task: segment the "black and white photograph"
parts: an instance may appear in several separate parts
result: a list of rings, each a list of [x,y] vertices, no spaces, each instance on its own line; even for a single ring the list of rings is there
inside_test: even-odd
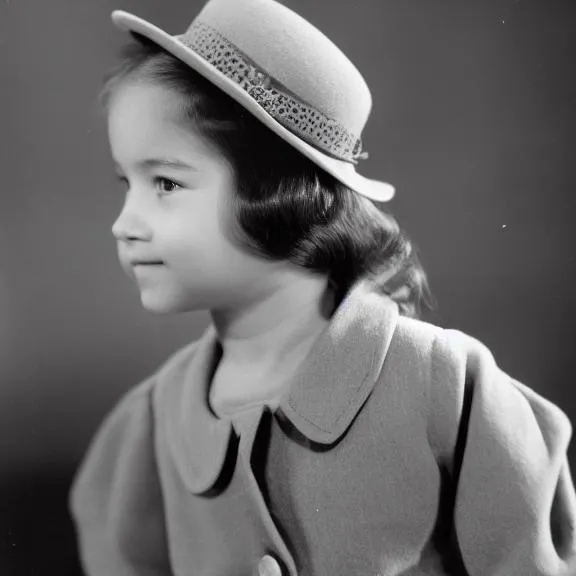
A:
[[[0,0],[0,443],[0,576],[576,576],[576,442],[576,75],[576,1],[559,0]]]

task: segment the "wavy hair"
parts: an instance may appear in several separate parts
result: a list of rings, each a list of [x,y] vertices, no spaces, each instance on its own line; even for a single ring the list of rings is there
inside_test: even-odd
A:
[[[232,200],[234,219],[231,233],[237,244],[258,257],[270,260],[287,260],[296,265],[319,274],[325,274],[336,291],[336,300],[338,304],[356,281],[366,280],[397,303],[401,314],[418,318],[424,305],[431,310],[434,306],[426,275],[413,244],[392,216],[381,205],[352,191],[280,138],[234,100],[174,56],[141,35],[132,32],[134,41],[123,47],[119,63],[105,78],[99,100],[106,112],[115,89],[126,80],[147,81],[171,89],[186,97],[185,121],[190,121],[199,134],[223,153],[235,171],[236,189]]]

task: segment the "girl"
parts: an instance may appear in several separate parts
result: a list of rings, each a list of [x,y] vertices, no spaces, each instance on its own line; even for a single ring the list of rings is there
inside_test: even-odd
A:
[[[157,314],[209,309],[212,321],[201,338],[178,351],[153,374],[126,394],[102,424],[75,478],[70,503],[78,531],[82,561],[88,575],[268,576],[562,575],[575,555],[576,499],[566,456],[572,426],[561,410],[499,369],[488,349],[472,337],[417,320],[419,307],[429,302],[426,278],[411,246],[390,215],[374,204],[392,199],[391,185],[362,177],[355,167],[364,156],[360,136],[371,107],[370,92],[361,75],[343,53],[312,25],[274,0],[210,0],[182,36],[172,36],[129,13],[114,11],[113,21],[134,36],[120,65],[108,78],[103,92],[112,156],[127,193],[123,209],[113,226],[121,265],[138,286],[143,307]]]

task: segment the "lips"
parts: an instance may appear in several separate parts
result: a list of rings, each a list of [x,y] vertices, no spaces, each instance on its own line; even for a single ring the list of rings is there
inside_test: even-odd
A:
[[[157,266],[161,266],[165,264],[161,261],[133,261],[129,264],[133,267],[137,267],[148,266],[152,267]]]
[[[162,264],[165,262],[158,260],[152,260],[136,259],[132,259],[134,260],[130,260],[130,265],[134,266],[139,265],[157,265]]]

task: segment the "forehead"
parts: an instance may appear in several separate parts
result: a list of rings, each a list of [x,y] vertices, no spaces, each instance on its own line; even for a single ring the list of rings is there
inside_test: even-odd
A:
[[[166,88],[147,83],[127,83],[117,87],[110,101],[107,121],[109,139],[113,157],[121,164],[130,164],[144,157],[166,155],[205,157],[213,156],[214,151],[210,149],[194,128],[191,120],[185,121],[185,97]]]

